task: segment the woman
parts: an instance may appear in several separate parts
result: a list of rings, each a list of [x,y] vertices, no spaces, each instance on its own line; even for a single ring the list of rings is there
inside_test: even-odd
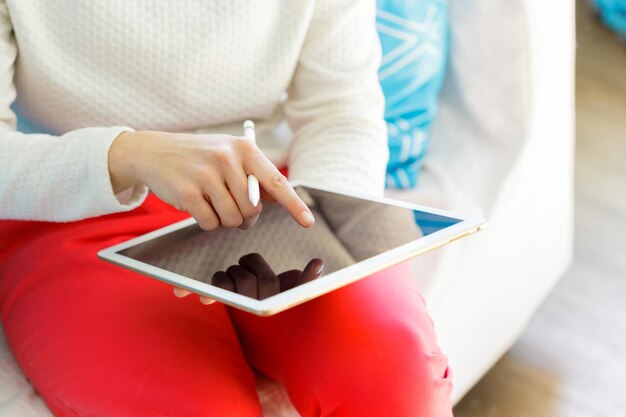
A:
[[[387,153],[382,98],[376,75],[380,53],[374,23],[374,2],[362,0],[303,0],[251,2],[242,0],[161,2],[157,7],[149,0],[76,2],[70,1],[3,0],[0,4],[0,200],[0,306],[9,344],[25,374],[56,416],[261,416],[252,369],[284,384],[294,405],[303,416],[450,416],[450,376],[410,268],[400,265],[271,318],[258,318],[214,302],[210,307],[190,300],[176,300],[165,285],[99,262],[94,255],[100,249],[192,215],[203,228],[252,227],[260,211],[247,200],[246,175],[255,174],[263,189],[263,198],[274,198],[305,228],[315,220],[275,166],[288,166],[290,178],[382,194]],[[15,117],[10,107],[16,95],[21,112],[57,135],[25,135],[14,131]],[[240,137],[242,120],[256,120],[258,148]],[[294,134],[288,145],[274,138],[275,126],[285,118]]]

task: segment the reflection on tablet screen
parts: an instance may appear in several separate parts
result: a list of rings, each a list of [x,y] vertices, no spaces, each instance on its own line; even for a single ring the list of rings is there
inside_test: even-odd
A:
[[[311,209],[316,219],[315,225],[308,229],[301,228],[278,204],[263,202],[263,210],[256,225],[248,230],[221,228],[207,233],[194,224],[121,251],[122,255],[190,278],[257,299],[264,299],[395,248],[460,222],[460,220],[431,213],[399,207],[305,187],[298,187],[297,191]]]

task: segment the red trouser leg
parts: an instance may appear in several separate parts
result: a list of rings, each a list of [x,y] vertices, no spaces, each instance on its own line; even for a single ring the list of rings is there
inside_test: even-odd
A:
[[[224,305],[203,306],[194,296],[184,300],[175,299],[169,286],[96,259],[96,250],[186,217],[152,200],[132,215],[107,217],[68,224],[55,224],[16,222],[0,222],[0,301],[2,321],[11,348],[25,374],[56,416],[144,417],[149,416],[261,416],[254,376],[243,355]],[[17,240],[27,234],[27,242]],[[20,246],[9,245],[11,240]]]
[[[446,358],[437,346],[433,327],[408,262],[388,269],[322,297],[272,317],[260,318],[235,309],[229,309],[246,355],[253,366],[270,377],[284,384],[295,406],[303,416],[348,416],[447,417],[452,415],[450,400],[452,386]]]

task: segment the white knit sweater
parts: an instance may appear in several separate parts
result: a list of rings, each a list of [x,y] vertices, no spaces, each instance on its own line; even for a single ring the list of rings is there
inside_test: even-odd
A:
[[[382,194],[387,154],[382,95],[376,78],[380,52],[374,21],[374,0],[182,0],[178,1],[128,0],[0,0],[0,218],[68,221],[131,209],[142,203],[146,191],[141,186],[114,196],[110,181],[107,158],[111,143],[123,129],[148,129],[169,131],[218,132],[241,135],[241,122],[249,118],[257,122],[257,144],[278,165],[289,163],[291,178]],[[21,113],[54,135],[15,133],[15,116],[9,106],[16,99]],[[278,139],[275,127],[285,118],[293,134],[286,140]]]

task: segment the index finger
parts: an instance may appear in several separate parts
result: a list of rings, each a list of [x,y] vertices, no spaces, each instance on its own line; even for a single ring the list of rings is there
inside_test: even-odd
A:
[[[280,205],[284,207],[291,216],[295,220],[303,227],[311,227],[315,221],[313,215],[308,207],[297,194],[287,179],[259,150],[258,155],[251,158],[245,163],[244,168],[249,173],[255,175],[265,191],[271,195]]]

